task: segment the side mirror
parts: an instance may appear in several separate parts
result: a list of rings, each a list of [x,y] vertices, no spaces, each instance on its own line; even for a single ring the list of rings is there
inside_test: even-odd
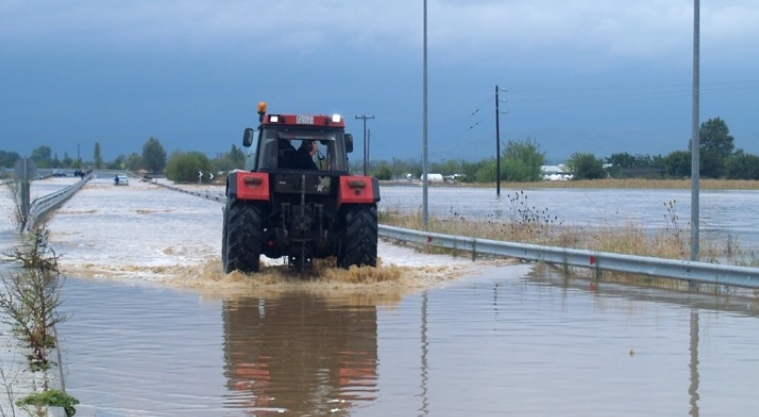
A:
[[[353,150],[353,138],[352,134],[347,133],[344,135],[345,139],[345,143],[346,153],[351,153]]]
[[[246,128],[244,132],[243,141],[243,146],[246,147],[250,147],[252,144],[254,134],[254,130],[251,128]]]

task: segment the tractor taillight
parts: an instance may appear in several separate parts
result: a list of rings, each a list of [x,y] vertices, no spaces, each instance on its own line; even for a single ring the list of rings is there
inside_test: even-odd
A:
[[[366,186],[366,181],[364,180],[349,180],[348,183],[349,187],[352,188],[365,188]]]
[[[250,185],[259,185],[263,182],[262,178],[257,176],[252,176],[254,177],[244,177],[243,181],[244,181],[245,184]]]

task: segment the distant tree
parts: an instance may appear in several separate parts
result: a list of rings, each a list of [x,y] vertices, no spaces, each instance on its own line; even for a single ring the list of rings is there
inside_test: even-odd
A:
[[[745,153],[743,150],[738,150],[726,160],[725,167],[725,174],[728,179],[759,180],[759,156]]]
[[[611,165],[616,167],[623,168],[628,168],[636,166],[636,157],[626,152],[621,153],[616,153],[606,158],[606,162]]]
[[[700,175],[704,177],[713,178],[720,178],[724,173],[726,160],[734,152],[734,138],[729,133],[728,125],[721,119],[717,117],[702,123],[700,129]]]
[[[151,173],[159,173],[163,172],[167,165],[167,156],[166,152],[158,139],[150,137],[143,146],[142,159],[143,166]]]
[[[46,146],[40,146],[33,149],[30,158],[35,163],[37,167],[44,168],[50,167],[52,162],[52,151],[50,147]]]
[[[139,171],[142,167],[142,157],[136,153],[132,153],[127,157],[125,162],[126,164],[126,168],[130,171],[135,172]]]
[[[662,158],[663,170],[665,175],[670,177],[681,178],[691,176],[691,152],[687,151],[675,151]]]
[[[0,151],[0,167],[4,167],[9,168],[14,167],[17,160],[20,159],[20,155],[18,153],[14,152]]]
[[[173,153],[166,166],[166,177],[171,180],[177,182],[198,182],[198,172],[208,173],[212,172],[212,165],[209,159],[203,154],[199,152],[191,152],[185,153],[178,151]]]
[[[73,159],[69,156],[67,152],[64,152],[64,157],[61,162],[61,166],[65,168],[70,168],[72,167],[74,163]]]
[[[101,148],[99,142],[96,142],[94,146],[93,157],[94,165],[95,169],[101,169],[103,166],[103,159],[101,153]]]
[[[472,182],[474,177],[474,173],[476,172],[475,164],[469,161],[463,160],[458,160],[458,169],[454,173],[462,174],[465,176],[456,180],[459,182]]]
[[[122,154],[117,156],[114,160],[108,163],[104,164],[108,169],[121,170],[126,169],[126,156]]]
[[[568,169],[573,175],[574,180],[596,179],[605,178],[607,175],[602,160],[595,157],[595,155],[588,153],[575,153],[565,162]]]
[[[540,181],[542,178],[541,166],[545,164],[545,152],[540,151],[540,147],[536,140],[528,138],[523,141],[508,141],[506,148],[503,154],[502,178],[507,181],[517,182],[536,181]]]
[[[376,170],[375,175],[377,179],[382,180],[389,180],[393,178],[393,174],[391,166],[387,163],[383,161],[379,165]]]
[[[489,158],[479,162],[477,168],[472,178],[473,178],[474,182],[487,183],[491,183],[496,181],[496,174],[497,170],[495,158]]]
[[[606,162],[609,166],[607,169],[610,176],[614,178],[639,177],[654,177],[661,176],[662,171],[658,165],[657,159],[649,155],[632,155],[626,152],[613,154],[609,157],[605,158]]]
[[[244,168],[246,157],[245,153],[242,149],[238,148],[233,144],[231,149],[229,153],[229,158],[232,162],[234,168],[238,168],[240,169]]]

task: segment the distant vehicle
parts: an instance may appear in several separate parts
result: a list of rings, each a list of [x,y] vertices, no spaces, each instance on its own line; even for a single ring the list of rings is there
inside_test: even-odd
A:
[[[129,185],[129,177],[123,174],[117,174],[114,179],[114,184],[118,186],[119,185]]]
[[[65,177],[66,175],[66,173],[62,170],[54,170],[52,174],[53,177]]]
[[[445,175],[444,177],[444,181],[447,182],[456,182],[463,181],[467,178],[465,174],[453,174],[451,175]]]

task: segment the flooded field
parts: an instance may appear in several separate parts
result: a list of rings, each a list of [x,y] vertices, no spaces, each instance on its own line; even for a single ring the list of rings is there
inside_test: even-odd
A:
[[[63,311],[70,319],[58,327],[67,392],[81,400],[76,416],[367,416],[412,415],[416,416],[505,415],[531,416],[750,415],[759,403],[751,388],[759,369],[759,306],[754,298],[691,294],[607,284],[592,287],[585,281],[568,278],[549,268],[509,261],[479,261],[426,254],[384,242],[379,246],[380,268],[343,271],[321,264],[319,277],[304,279],[287,273],[280,261],[270,261],[260,277],[220,273],[221,204],[136,182],[116,188],[106,179],[93,181],[65,205],[50,222],[51,242],[68,277],[63,289]]]

